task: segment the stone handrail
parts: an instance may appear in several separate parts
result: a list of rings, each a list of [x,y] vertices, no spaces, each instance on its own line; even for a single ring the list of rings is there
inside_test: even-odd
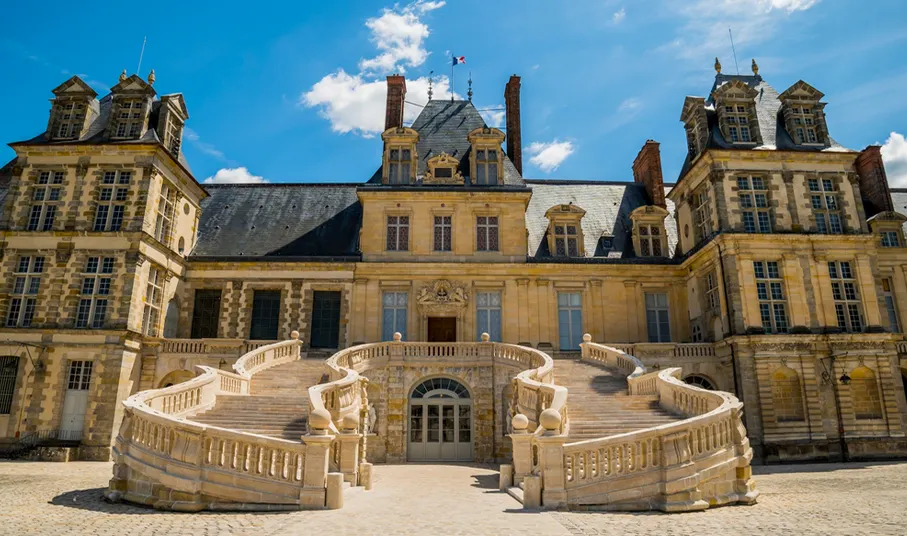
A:
[[[644,358],[691,358],[716,357],[715,347],[714,343],[609,343],[608,346],[625,353]]]
[[[169,339],[158,339],[159,345],[159,354],[173,354],[206,355],[212,354],[241,356],[259,348],[280,341],[212,338],[192,339]]]
[[[250,378],[255,374],[272,367],[294,361],[300,358],[302,343],[294,337],[291,341],[285,341],[267,344],[251,351],[238,359],[233,368],[239,375]],[[293,333],[298,337],[298,332]]]
[[[527,418],[525,422],[513,424],[522,430],[531,429],[537,434],[543,433],[546,428],[542,425],[546,423],[555,427],[559,433],[566,434],[569,426],[567,411],[567,389],[554,384],[554,360],[545,353],[535,349],[512,344],[494,343],[494,358],[501,360],[510,360],[530,369],[520,372],[514,379],[514,387],[513,398],[515,406],[512,411]],[[543,416],[547,411],[547,417]]]

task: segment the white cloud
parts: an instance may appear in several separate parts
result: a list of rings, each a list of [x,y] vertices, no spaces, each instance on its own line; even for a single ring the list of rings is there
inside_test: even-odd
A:
[[[488,126],[495,128],[499,128],[504,124],[505,112],[502,108],[502,105],[488,107],[491,109],[480,109],[479,112]]]
[[[902,188],[907,187],[907,140],[904,135],[896,132],[891,132],[888,138],[881,149],[882,158],[885,165],[887,178],[890,186]]]
[[[614,25],[620,24],[624,20],[626,16],[626,12],[624,7],[620,7],[622,8],[616,12],[612,16],[612,21]]]
[[[639,98],[631,97],[621,102],[617,109],[618,113],[624,113],[635,114],[640,110],[642,106],[642,102]]]
[[[556,139],[551,142],[534,142],[524,149],[526,153],[531,155],[530,162],[538,167],[545,173],[549,173],[557,169],[564,161],[568,157],[575,152],[573,143],[569,141],[558,142]]]
[[[386,95],[386,80],[371,80],[360,74],[351,75],[340,69],[338,71],[326,76],[314,85],[311,90],[301,96],[300,103],[307,107],[318,107],[320,115],[331,122],[332,130],[338,133],[352,132],[365,137],[372,137],[384,131]],[[428,100],[428,77],[406,80],[407,91],[406,98],[407,103],[404,107],[404,122],[413,122]],[[435,79],[433,86],[433,99],[451,98],[448,78],[442,76]]]
[[[192,128],[185,127],[183,137],[201,152],[222,161],[226,161],[226,158],[223,152],[218,149],[213,145],[209,143],[201,141],[199,136]]]
[[[216,175],[206,178],[203,182],[206,184],[218,184],[259,183],[267,183],[268,181],[261,176],[257,176],[250,173],[246,167],[238,167],[236,168],[223,168],[217,171]]]
[[[444,6],[445,2],[441,1],[420,2],[401,7],[385,8],[381,16],[368,19],[365,24],[371,32],[371,39],[381,54],[374,57],[361,60],[358,67],[363,71],[373,71],[378,73],[405,72],[406,67],[417,67],[425,62],[429,54],[423,45],[430,32],[427,25],[421,21],[420,15]]]
[[[757,0],[757,3],[767,7],[767,9],[782,9],[791,12],[799,10],[806,10],[818,3],[820,0]]]

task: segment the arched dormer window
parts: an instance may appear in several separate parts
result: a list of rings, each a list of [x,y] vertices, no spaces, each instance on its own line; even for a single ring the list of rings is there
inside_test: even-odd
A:
[[[419,135],[414,129],[403,127],[394,127],[385,131],[382,135],[384,143],[383,168],[382,182],[385,184],[400,185],[415,183],[418,164],[416,145],[419,140]]]
[[[680,120],[684,123],[686,132],[689,158],[691,162],[697,158],[705,149],[708,137],[707,119],[705,109],[705,100],[700,97],[686,97]]]
[[[667,210],[658,206],[641,206],[631,212],[630,216],[633,226],[633,239],[634,249],[638,257],[663,257],[668,256],[667,238],[665,233],[664,220],[669,214]]]
[[[761,142],[755,108],[755,99],[758,95],[758,91],[744,82],[739,80],[733,79],[717,88],[713,93],[713,97],[721,131],[726,142],[733,144],[749,144]]]
[[[803,145],[826,146],[830,144],[824,112],[825,103],[820,102],[825,95],[802,80],[796,83],[781,94],[778,99],[782,102],[782,113],[786,130],[796,144]]]
[[[487,127],[481,127],[470,132],[467,138],[471,145],[470,172],[472,185],[503,185],[503,152],[501,147],[506,135],[499,129]]]
[[[458,171],[459,161],[446,153],[442,153],[429,159],[426,164],[427,169],[423,178],[423,184],[458,184],[462,185],[464,181],[462,174]]]
[[[585,257],[584,241],[581,221],[586,212],[581,208],[570,203],[566,204],[556,205],[548,210],[545,215],[549,220],[548,237],[548,243],[550,254],[556,257]]]

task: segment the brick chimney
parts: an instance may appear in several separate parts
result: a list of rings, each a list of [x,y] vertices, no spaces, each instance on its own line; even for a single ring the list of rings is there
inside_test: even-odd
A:
[[[660,144],[652,140],[647,140],[634,161],[632,168],[635,182],[644,185],[650,201],[655,205],[666,208],[662,170],[660,155]]]
[[[389,75],[387,78],[387,90],[386,111],[385,130],[392,128],[403,127],[403,114],[406,89],[405,77],[401,75]]]
[[[881,146],[874,145],[866,147],[859,155],[854,163],[859,179],[859,185],[867,218],[884,211],[894,211],[893,203],[881,154]]]
[[[504,94],[506,119],[506,152],[513,163],[518,172],[522,175],[521,121],[520,114],[520,77],[516,75],[512,75],[506,85]]]

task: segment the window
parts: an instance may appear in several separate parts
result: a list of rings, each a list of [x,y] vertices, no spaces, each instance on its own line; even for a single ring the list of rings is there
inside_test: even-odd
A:
[[[849,387],[851,395],[854,414],[856,419],[881,419],[883,416],[881,399],[875,374],[872,370],[864,366],[859,366],[850,373],[851,380]]]
[[[705,239],[710,236],[712,232],[711,211],[709,197],[705,187],[702,187],[693,194],[693,201],[694,221],[697,234],[697,242]]]
[[[41,279],[46,258],[38,256],[24,256],[19,257],[14,275],[14,285],[10,297],[10,304],[6,321],[6,327],[30,327],[34,317],[36,306],[36,298],[39,292]]]
[[[15,390],[19,363],[19,358],[16,356],[0,356],[0,415],[5,414],[10,414]]]
[[[696,343],[704,341],[703,340],[702,328],[698,322],[693,322],[691,325],[691,334],[692,342]]]
[[[32,192],[32,203],[26,230],[33,231],[45,231],[52,230],[58,207],[62,199],[62,186],[65,171],[41,171]]]
[[[70,363],[67,386],[67,390],[76,390],[85,391],[90,388],[91,379],[93,368],[93,361],[81,360],[79,361],[71,361]]]
[[[800,144],[813,143],[818,143],[818,137],[816,128],[817,124],[817,118],[810,107],[792,107],[793,123],[795,126],[796,142]]]
[[[837,192],[834,182],[830,179],[808,179],[808,185],[810,193],[812,209],[816,220],[816,228],[819,233],[828,234],[842,234],[843,230]]]
[[[75,328],[102,328],[105,322],[111,286],[111,276],[114,266],[114,259],[110,257],[88,257],[83,275],[81,290],[81,296],[77,310]]]
[[[731,142],[736,143],[742,142],[747,143],[752,141],[748,119],[749,116],[747,107],[743,105],[729,105],[725,107],[724,117],[727,124],[728,131]]]
[[[776,422],[795,422],[805,420],[805,415],[801,382],[796,371],[786,366],[782,366],[771,373],[771,392]]]
[[[383,340],[387,341],[391,341],[395,332],[401,333],[403,340],[407,340],[407,316],[408,296],[408,292],[384,292],[383,297]]]
[[[767,333],[786,333],[788,329],[788,324],[786,308],[786,300],[783,287],[783,279],[780,273],[778,261],[754,261],[754,268],[759,306],[762,326]]]
[[[388,184],[409,184],[411,181],[411,150],[407,148],[391,148],[389,151],[388,163],[389,167]]]
[[[313,294],[311,348],[339,348],[339,335],[341,300],[341,291],[315,291]]]
[[[153,265],[149,269],[148,281],[146,286],[145,301],[142,332],[147,336],[156,337],[159,335],[159,328],[160,312],[163,294],[163,276],[160,268]]]
[[[157,212],[155,228],[155,238],[161,243],[165,245],[169,245],[172,231],[172,223],[176,198],[176,192],[174,188],[165,182],[162,184],[157,206]]]
[[[706,300],[707,310],[716,312],[716,313],[720,311],[719,293],[718,286],[717,273],[713,270],[707,274],[705,278]]]
[[[670,326],[668,302],[667,294],[663,293],[646,293],[645,296],[647,325],[648,333],[648,342],[670,342]]]
[[[832,288],[838,327],[846,332],[862,332],[863,324],[860,298],[858,293],[854,276],[850,263],[842,261],[827,262]]]
[[[409,216],[387,216],[387,232],[386,245],[388,251],[408,251],[409,223]]]
[[[182,123],[176,120],[172,117],[167,121],[165,142],[171,154],[177,156],[179,155],[181,143]]]
[[[143,121],[143,106],[141,100],[124,100],[119,103],[119,109],[117,119],[117,125],[115,137],[122,137],[137,138],[141,132]]]
[[[574,351],[579,350],[579,346],[582,342],[582,306],[581,293],[575,292],[558,292],[558,309],[559,337],[560,349],[566,351]]]
[[[276,340],[278,336],[279,321],[281,306],[281,295],[280,291],[274,290],[255,290],[253,298],[250,333],[249,338],[253,340]]]
[[[128,196],[128,187],[116,187],[112,185],[128,185],[131,179],[132,171],[108,171],[103,174],[102,184],[98,196],[98,204],[94,224],[94,231],[119,231],[123,223],[125,212],[125,202]]]
[[[55,137],[61,139],[78,138],[80,135],[85,116],[84,110],[85,104],[69,103],[58,104],[58,128]]]
[[[663,256],[662,245],[662,236],[661,227],[657,225],[639,225],[640,256],[646,257],[653,256]]]
[[[760,177],[737,177],[738,196],[742,212],[744,231],[748,233],[771,233],[771,215],[768,200],[768,192],[764,179]]]
[[[890,331],[894,333],[900,333],[900,329],[895,297],[893,291],[892,284],[892,280],[888,278],[882,278],[882,293],[888,317]]]
[[[195,294],[191,332],[191,338],[217,338],[219,320],[222,290],[218,289],[216,290],[196,290]]]
[[[555,255],[559,257],[579,257],[577,224],[554,223],[554,231]]]
[[[501,341],[501,292],[478,292],[476,295],[476,331],[476,340],[481,340],[481,333],[488,333],[491,341]]]
[[[477,251],[499,251],[499,243],[498,216],[477,216],[477,234],[476,247]]]
[[[445,252],[451,251],[452,216],[434,216],[434,251]]]
[[[498,149],[480,149],[475,152],[476,163],[476,175],[475,183],[479,185],[498,185]]]
[[[881,234],[881,246],[888,248],[896,247],[900,247],[898,232],[896,231],[882,231]]]

